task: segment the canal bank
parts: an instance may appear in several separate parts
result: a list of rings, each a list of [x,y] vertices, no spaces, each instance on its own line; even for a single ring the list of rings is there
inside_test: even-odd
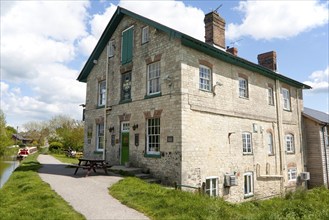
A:
[[[10,176],[19,165],[20,163],[21,162],[16,159],[16,156],[7,156],[3,157],[0,157],[0,188],[2,188],[5,183],[6,183]]]

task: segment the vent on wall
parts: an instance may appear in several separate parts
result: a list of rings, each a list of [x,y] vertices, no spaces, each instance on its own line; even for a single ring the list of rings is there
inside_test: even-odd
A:
[[[309,180],[310,178],[310,173],[308,172],[301,172],[300,176],[301,178],[301,180]]]
[[[237,177],[233,174],[225,174],[224,185],[227,186],[236,186],[238,185],[237,181]]]

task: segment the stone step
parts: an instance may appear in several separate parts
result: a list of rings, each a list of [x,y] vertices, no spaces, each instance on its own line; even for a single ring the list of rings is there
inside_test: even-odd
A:
[[[148,179],[142,179],[148,183],[152,183],[161,184],[161,180],[155,178],[152,178]]]
[[[109,171],[116,172],[121,172],[119,171],[123,172],[133,175],[142,173],[142,168],[131,167],[127,167],[119,165],[116,165],[109,168]]]
[[[139,173],[140,174],[135,174],[135,177],[142,179],[147,179],[151,178],[151,174]]]

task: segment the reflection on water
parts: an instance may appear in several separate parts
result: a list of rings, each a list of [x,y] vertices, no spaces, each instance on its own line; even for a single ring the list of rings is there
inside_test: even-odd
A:
[[[19,161],[17,161],[15,157],[9,157],[5,158],[0,158],[0,188],[2,187],[9,178],[12,173],[19,165]]]

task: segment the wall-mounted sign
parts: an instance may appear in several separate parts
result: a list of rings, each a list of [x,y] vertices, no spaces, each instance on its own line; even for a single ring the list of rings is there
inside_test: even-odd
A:
[[[135,145],[136,147],[139,146],[139,134],[137,134],[139,133],[135,134]]]
[[[167,142],[171,143],[174,142],[174,137],[172,136],[167,136]]]
[[[115,134],[111,135],[111,146],[114,146],[115,144],[115,135],[113,135]]]

